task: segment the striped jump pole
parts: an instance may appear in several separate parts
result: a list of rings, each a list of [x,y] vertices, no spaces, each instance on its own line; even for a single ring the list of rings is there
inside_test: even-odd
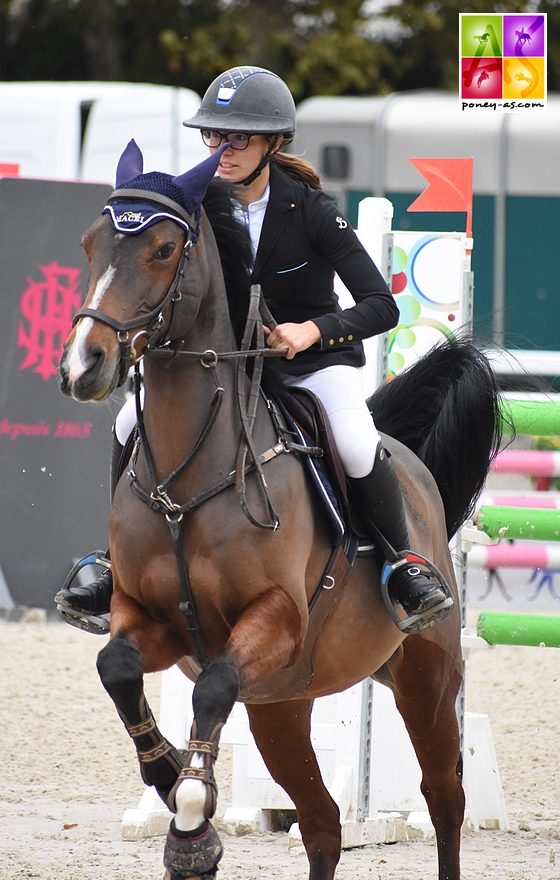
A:
[[[492,473],[500,473],[519,474],[528,476],[552,478],[560,475],[560,452],[545,450],[514,450],[506,449],[498,453],[492,465]]]
[[[513,543],[505,542],[496,544],[486,545],[473,544],[468,555],[468,564],[478,568],[483,568],[493,571],[503,568],[560,569],[560,544],[547,544],[543,542],[531,543]]]
[[[506,507],[506,506],[483,506],[478,509],[474,519],[475,526],[493,539],[506,539],[511,540],[518,539],[552,541],[560,541],[560,510],[556,509]]]
[[[521,494],[515,492],[495,494],[483,493],[480,499],[480,505],[489,505],[510,507],[530,507],[552,509],[560,508],[560,494],[542,490],[540,491],[528,492]]]
[[[549,399],[514,399],[502,398],[500,404],[500,410],[502,421],[502,429],[504,433],[512,433],[512,426],[517,435],[560,435],[560,406],[557,401]]]
[[[477,622],[477,634],[489,644],[496,645],[540,646],[549,647],[560,647],[560,615],[540,615],[492,612],[482,612],[479,616]]]

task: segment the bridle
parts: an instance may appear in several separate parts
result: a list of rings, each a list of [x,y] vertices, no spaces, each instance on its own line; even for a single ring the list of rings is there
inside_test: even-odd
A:
[[[173,210],[187,225],[187,235],[174,280],[161,302],[149,312],[121,322],[101,310],[83,307],[75,315],[73,325],[82,317],[89,317],[115,329],[120,346],[120,371],[118,385],[123,385],[132,364],[135,368],[134,382],[137,418],[137,438],[128,473],[129,484],[134,494],[153,510],[163,515],[168,525],[178,568],[181,591],[180,610],[185,616],[193,641],[198,662],[204,668],[208,662],[183,549],[182,534],[186,514],[229,487],[235,486],[241,508],[249,521],[259,528],[276,530],[279,525],[279,517],[270,498],[263,470],[263,464],[286,452],[297,451],[315,455],[322,454],[322,450],[297,446],[290,436],[290,432],[280,422],[276,407],[268,400],[271,417],[277,431],[277,442],[260,455],[254,446],[253,431],[259,398],[263,358],[283,356],[286,350],[269,349],[264,343],[262,323],[272,326],[276,323],[267,308],[258,285],[251,286],[246,324],[240,350],[225,352],[206,351],[202,352],[187,351],[182,347],[183,341],[167,339],[173,320],[174,305],[182,298],[182,285],[190,252],[199,235],[199,221],[191,216],[172,200],[160,194],[139,190],[118,189],[112,193],[108,201],[125,198],[146,198]],[[146,432],[140,397],[140,373],[139,362],[144,355],[165,358],[196,358],[212,375],[215,387],[206,419],[199,435],[181,463],[163,481],[156,478],[156,467]],[[224,397],[224,388],[216,375],[219,362],[232,359],[237,360],[237,393],[242,432],[234,470],[205,491],[181,504],[173,502],[168,491],[174,482],[191,464],[214,425]],[[246,496],[246,476],[254,473],[265,501],[268,519],[261,522],[249,509]],[[140,484],[134,468],[140,443],[143,448],[147,474],[147,488]],[[248,395],[245,388],[245,369],[248,356],[256,359]],[[145,338],[147,342],[140,356],[135,350],[138,338]],[[165,331],[165,314],[169,306],[172,311]],[[254,334],[257,340],[257,348],[250,348]],[[130,331],[145,327],[130,338]]]
[[[162,301],[153,310],[126,321],[119,321],[112,316],[98,309],[88,308],[81,308],[74,315],[72,327],[83,317],[89,317],[115,329],[120,348],[120,358],[118,388],[125,382],[130,368],[140,359],[136,349],[138,339],[145,338],[149,347],[157,340],[159,344],[164,344],[166,340],[162,336],[165,324],[165,312],[169,306],[171,311],[167,326],[171,327],[175,305],[182,297],[182,286],[185,276],[186,264],[189,258],[191,249],[199,237],[199,220],[185,210],[173,200],[161,194],[141,189],[117,189],[109,196],[108,205],[113,201],[125,198],[146,199],[159,204],[171,210],[185,221],[188,227],[186,238],[174,279]],[[131,337],[130,332],[140,327],[145,328]]]

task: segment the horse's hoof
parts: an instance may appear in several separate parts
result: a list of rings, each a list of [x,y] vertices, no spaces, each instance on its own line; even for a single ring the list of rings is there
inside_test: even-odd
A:
[[[165,872],[163,880],[216,880],[217,876],[218,868],[208,873],[203,874],[191,875],[186,876],[182,875],[180,876],[174,873],[171,873],[168,871]]]
[[[223,847],[216,831],[210,822],[206,822],[195,832],[186,833],[176,829],[172,820],[166,839],[163,862],[166,869],[166,874],[164,880],[186,880],[186,878],[201,878],[201,880],[213,880],[216,875],[216,867],[223,854]]]
[[[191,875],[193,874],[185,875],[179,875],[166,870],[164,876],[163,880],[217,880],[218,872],[217,866],[214,870],[201,874]]]

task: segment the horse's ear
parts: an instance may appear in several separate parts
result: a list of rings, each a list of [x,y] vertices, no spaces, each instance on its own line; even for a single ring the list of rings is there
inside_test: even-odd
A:
[[[201,204],[210,183],[216,173],[221,156],[224,150],[228,148],[229,144],[225,143],[212,155],[187,172],[183,174],[173,178],[173,182],[181,188],[193,211]]]
[[[134,139],[131,139],[127,145],[120,158],[117,166],[116,177],[116,188],[119,189],[127,182],[142,174],[143,170],[143,157],[139,148]]]

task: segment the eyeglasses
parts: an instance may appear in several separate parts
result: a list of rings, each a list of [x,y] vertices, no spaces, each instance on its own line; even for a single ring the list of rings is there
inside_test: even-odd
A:
[[[253,135],[244,133],[232,132],[222,132],[215,130],[202,129],[201,132],[202,139],[205,145],[212,148],[218,148],[225,140],[232,149],[241,151],[247,149],[250,139]]]

